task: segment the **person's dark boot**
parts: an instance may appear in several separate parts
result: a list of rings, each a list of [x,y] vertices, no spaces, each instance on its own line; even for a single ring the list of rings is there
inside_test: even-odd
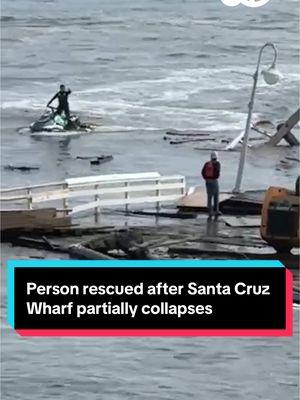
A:
[[[219,216],[220,216],[223,214],[219,211],[215,213],[214,219],[217,220],[218,220]]]

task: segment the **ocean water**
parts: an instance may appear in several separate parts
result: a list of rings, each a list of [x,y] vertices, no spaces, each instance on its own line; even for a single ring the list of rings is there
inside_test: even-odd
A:
[[[195,144],[175,147],[162,140],[166,128],[215,130],[223,137],[233,138],[245,125],[248,104],[252,83],[250,75],[255,71],[259,47],[270,40],[278,47],[278,67],[284,77],[277,86],[269,87],[260,79],[256,97],[254,118],[270,119],[275,123],[289,117],[298,107],[298,72],[299,50],[298,33],[299,6],[296,0],[272,0],[265,6],[259,9],[225,7],[220,0],[85,0],[6,0],[2,2],[1,31],[2,61],[1,138],[1,163],[2,187],[59,180],[72,176],[117,172],[158,171],[162,173],[180,173],[186,175],[189,185],[199,184],[201,165],[208,157],[207,153],[194,150]],[[2,394],[5,399],[180,399],[298,399],[299,310],[295,310],[294,338],[225,339],[221,338],[139,339],[132,338],[80,339],[21,339],[7,327],[5,320],[5,261],[9,258],[24,256],[24,250],[2,246],[1,321],[2,347]],[[73,139],[34,138],[17,132],[19,128],[28,126],[43,110],[62,81],[73,90],[70,100],[71,109],[85,120],[101,121],[101,132]],[[286,162],[286,157],[299,157],[298,150],[281,146],[275,149],[265,147],[249,150],[244,181],[245,188],[264,188],[272,183],[293,186],[298,170],[297,162]],[[239,153],[221,153],[222,171],[221,185],[224,190],[233,188]],[[114,161],[92,168],[88,162],[77,160],[76,155],[94,155],[113,154]],[[41,168],[28,174],[4,169],[6,164],[37,165]],[[268,50],[263,55],[263,67],[272,62],[272,52]],[[41,256],[39,252],[31,251],[30,256]]]
[[[239,399],[252,400],[267,400],[298,399],[299,381],[299,307],[294,309],[294,336],[287,338],[115,338],[20,338],[5,322],[6,300],[5,274],[2,274],[1,287],[2,385],[2,398],[14,400],[90,399],[95,400],[103,399],[124,400],[138,399],[157,400],[197,400],[201,399],[216,400]],[[8,258],[35,257],[57,258],[57,254],[46,254],[37,250],[26,252],[21,248],[14,248],[4,245],[2,251],[2,262]]]
[[[278,65],[283,77],[278,85],[269,87],[260,79],[255,102],[254,119],[269,119],[275,123],[287,119],[298,107],[298,20],[299,8],[296,0],[272,0],[264,7],[255,9],[242,6],[231,8],[224,6],[220,0],[141,0],[137,2],[126,0],[86,0],[83,5],[81,0],[64,1],[52,0],[5,0],[2,6],[2,103],[2,166],[9,164],[37,165],[41,168],[28,174],[2,170],[3,186],[60,180],[72,176],[125,171],[130,172],[158,170],[162,173],[181,173],[187,176],[189,184],[198,184],[200,166],[208,157],[208,152],[193,150],[198,143],[177,147],[162,140],[166,128],[216,130],[216,137],[234,138],[245,125],[252,80],[250,75],[254,73],[260,46],[270,40],[278,46]],[[70,98],[71,110],[86,120],[92,119],[101,122],[100,132],[71,140],[35,138],[17,132],[18,128],[27,126],[41,114],[46,104],[62,82],[74,90]],[[293,186],[298,166],[297,162],[285,162],[285,156],[298,157],[298,151],[281,146],[276,149],[264,147],[250,150],[244,179],[245,187],[254,189],[265,187],[266,182]],[[224,190],[233,189],[239,153],[222,153],[223,174],[222,185]],[[87,161],[76,160],[76,155],[113,154],[113,162],[92,169]],[[273,58],[273,52],[268,48],[263,55],[262,69],[269,66]]]

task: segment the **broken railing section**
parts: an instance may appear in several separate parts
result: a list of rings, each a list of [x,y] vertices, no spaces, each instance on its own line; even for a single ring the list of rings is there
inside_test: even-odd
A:
[[[85,211],[93,210],[96,222],[97,221],[101,208],[107,207],[124,206],[126,211],[130,205],[140,204],[155,203],[157,212],[160,209],[161,203],[168,202],[174,203],[185,194],[186,188],[185,176],[179,175],[173,175],[163,176],[156,172],[144,172],[140,173],[119,174],[101,175],[67,179],[62,182],[7,189],[2,189],[0,200],[6,214],[6,218],[10,218],[10,214],[13,206],[14,211],[37,210],[42,203],[45,208],[53,208],[57,211],[64,212],[67,216],[72,216]]]

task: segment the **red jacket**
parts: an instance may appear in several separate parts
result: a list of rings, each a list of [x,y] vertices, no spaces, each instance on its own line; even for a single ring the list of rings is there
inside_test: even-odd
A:
[[[220,174],[221,166],[219,161],[209,161],[205,163],[202,169],[202,177],[206,180],[215,180],[219,178],[220,176]],[[208,177],[206,174],[206,173],[209,167],[210,169],[210,165],[211,163],[213,168],[212,175]]]

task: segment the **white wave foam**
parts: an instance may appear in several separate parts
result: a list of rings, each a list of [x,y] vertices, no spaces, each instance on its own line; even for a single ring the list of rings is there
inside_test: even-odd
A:
[[[219,129],[239,129],[244,127],[247,108],[248,95],[245,93],[245,105],[240,112],[230,109],[237,96],[235,92],[250,88],[252,84],[251,77],[247,76],[250,67],[246,66],[240,67],[234,70],[229,66],[214,69],[196,68],[169,72],[166,76],[155,79],[143,79],[118,81],[112,84],[83,89],[76,91],[75,88],[70,100],[72,111],[80,114],[84,118],[102,116],[107,130],[111,125],[115,131],[137,129],[162,129],[171,125],[175,128],[180,129],[214,128]],[[31,93],[18,93],[6,92],[4,96],[5,100],[0,106],[4,110],[11,108],[16,109],[39,110],[44,109],[48,99],[40,94],[46,91],[39,90],[36,94],[35,89],[31,87]],[[298,75],[292,72],[287,79],[291,80],[298,79]],[[260,93],[264,93],[266,88],[261,80],[259,87]],[[278,94],[285,82],[271,90]],[[47,94],[50,88],[47,83]],[[218,97],[218,102],[214,101]]]
[[[45,104],[41,105],[43,104],[36,102],[32,102],[32,100],[30,99],[19,98],[16,100],[12,100],[2,101],[1,104],[1,109],[5,110],[6,109],[16,109],[39,110],[44,107],[45,109]]]

